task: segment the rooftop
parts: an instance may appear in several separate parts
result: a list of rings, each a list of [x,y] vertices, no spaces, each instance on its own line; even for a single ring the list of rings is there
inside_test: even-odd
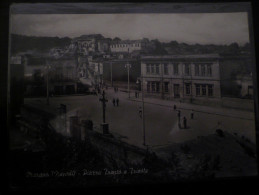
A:
[[[196,54],[198,55],[194,54],[196,55],[168,55],[152,56],[142,56],[141,58],[142,60],[149,59],[187,59],[185,58],[191,59],[208,58],[220,58],[219,54]]]
[[[139,43],[143,41],[141,40],[123,40],[119,41],[118,42],[116,41],[111,44],[126,44]]]

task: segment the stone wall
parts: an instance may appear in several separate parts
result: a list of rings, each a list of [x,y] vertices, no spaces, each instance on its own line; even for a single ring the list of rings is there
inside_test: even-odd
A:
[[[137,147],[124,142],[116,138],[111,134],[107,134],[105,135],[96,131],[87,129],[88,128],[82,128],[82,134],[85,137],[81,136],[84,141],[90,142],[91,145],[98,149],[102,156],[106,159],[107,159],[107,162],[112,162],[117,166],[121,168],[127,168],[128,165],[138,165],[142,164],[142,161],[145,157],[147,153],[147,150],[140,148]]]

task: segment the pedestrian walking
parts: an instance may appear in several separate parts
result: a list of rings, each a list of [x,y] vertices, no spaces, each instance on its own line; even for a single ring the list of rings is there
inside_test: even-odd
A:
[[[195,118],[194,117],[194,113],[192,109],[191,114],[191,119]]]
[[[135,98],[137,98],[137,92],[135,90]]]
[[[119,99],[117,97],[116,102],[117,106],[119,106]]]
[[[184,130],[185,129],[187,128],[187,120],[185,116],[183,119]]]
[[[113,98],[113,102],[112,100],[113,103],[113,106],[115,106],[115,98]]]
[[[174,105],[174,110],[176,110],[176,105]]]
[[[141,119],[142,117],[142,107],[139,107],[139,115]]]
[[[114,87],[114,92],[116,92],[116,87]]]

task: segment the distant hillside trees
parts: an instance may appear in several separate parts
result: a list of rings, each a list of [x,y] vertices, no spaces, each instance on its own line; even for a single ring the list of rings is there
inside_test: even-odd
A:
[[[169,54],[175,55],[180,54],[200,54],[217,53],[221,55],[237,55],[246,53],[250,53],[250,45],[251,44],[247,43],[243,46],[240,46],[239,44],[235,42],[228,45],[224,45],[204,44],[206,45],[196,44],[179,43],[176,41],[172,41],[168,43],[161,43],[162,47],[164,47],[168,53]]]
[[[11,37],[11,53],[14,54],[21,52],[25,52],[29,50],[34,50],[38,52],[49,52],[50,49],[54,47],[59,47],[64,48],[70,44],[71,43],[71,39],[67,37],[62,38],[56,37],[44,37],[28,36],[12,34]]]

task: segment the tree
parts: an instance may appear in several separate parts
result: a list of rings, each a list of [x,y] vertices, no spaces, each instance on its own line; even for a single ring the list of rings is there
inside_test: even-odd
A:
[[[116,37],[112,40],[115,42],[120,42],[122,40],[120,38]]]
[[[236,54],[239,53],[239,47],[238,43],[234,42],[235,43],[231,43],[228,47],[228,52],[232,54]]]
[[[157,39],[153,40],[150,41],[154,44],[155,48],[152,52],[153,54],[162,55],[167,54],[167,51],[165,49],[163,44]]]

